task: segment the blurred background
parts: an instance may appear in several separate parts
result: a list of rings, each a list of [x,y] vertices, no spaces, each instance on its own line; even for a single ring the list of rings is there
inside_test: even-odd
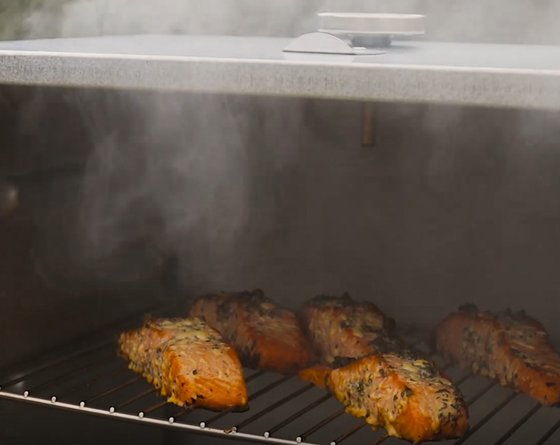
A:
[[[428,16],[428,31],[425,38],[430,40],[505,43],[560,44],[560,27],[555,25],[560,13],[560,2],[545,0],[537,2],[529,0],[496,0],[491,2],[481,0],[343,0],[194,0],[0,0],[0,40],[11,39],[152,33],[164,33],[293,36],[315,28],[315,14],[321,11],[343,11],[422,13]]]

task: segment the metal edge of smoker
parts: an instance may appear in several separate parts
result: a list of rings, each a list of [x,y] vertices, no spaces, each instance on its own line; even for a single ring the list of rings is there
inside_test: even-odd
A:
[[[289,39],[256,41],[254,58],[250,48],[244,50],[233,44],[221,53],[204,55],[204,43],[198,45],[198,50],[188,51],[188,38],[183,55],[147,53],[110,54],[89,52],[39,51],[29,50],[33,45],[22,51],[20,46],[0,44],[0,84],[121,89],[139,89],[227,94],[257,95],[391,102],[406,102],[544,109],[560,109],[560,69],[552,56],[560,53],[555,47],[533,49],[525,47],[514,49],[495,45],[486,51],[486,59],[477,56],[478,46],[440,46],[449,53],[450,66],[444,65],[447,55],[437,56],[439,45],[428,42],[412,43],[401,52],[397,63],[391,58],[364,59],[359,56],[324,56],[282,53],[282,49],[289,43]],[[508,53],[506,63],[484,64],[492,60],[492,53],[499,54],[501,49]],[[533,54],[532,61],[515,65],[517,52],[523,62],[523,54]],[[410,49],[416,60],[408,64],[406,52]],[[243,40],[238,45],[244,45],[254,40]],[[471,58],[483,64],[470,64]],[[456,55],[463,50],[466,55]],[[432,60],[439,56],[437,63]]]

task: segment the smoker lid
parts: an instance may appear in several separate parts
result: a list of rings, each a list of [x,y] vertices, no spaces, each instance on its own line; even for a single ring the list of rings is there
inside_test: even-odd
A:
[[[218,36],[212,37],[151,35],[5,42],[0,42],[0,84],[166,90],[198,92],[306,97],[353,100],[415,102],[487,106],[560,109],[560,47],[546,46],[468,44],[425,42],[395,42],[386,54],[371,56],[354,56],[319,54],[290,54],[282,52],[292,39]]]

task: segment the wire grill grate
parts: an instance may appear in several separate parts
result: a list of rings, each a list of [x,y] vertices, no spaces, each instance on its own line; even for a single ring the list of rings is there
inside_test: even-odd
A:
[[[282,376],[271,373],[246,370],[246,380],[250,396],[250,409],[242,411],[232,409],[216,413],[201,409],[191,408],[183,409],[165,402],[142,377],[128,370],[124,360],[114,355],[114,342],[107,342],[99,346],[93,347],[10,379],[0,389],[0,397],[18,402],[31,403],[98,416],[115,418],[194,433],[281,444],[307,444],[334,445],[363,442],[388,445],[406,443],[385,435],[384,431],[373,432],[363,419],[357,419],[345,413],[340,404],[322,390],[300,380],[295,376]],[[443,363],[435,356],[436,361],[459,387],[465,396],[469,409],[471,427],[467,436],[443,444],[538,445],[559,443],[560,410],[541,406],[522,394],[517,394],[486,379],[471,376],[458,368]]]

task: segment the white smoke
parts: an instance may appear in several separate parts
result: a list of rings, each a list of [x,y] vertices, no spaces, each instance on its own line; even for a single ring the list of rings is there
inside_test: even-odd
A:
[[[143,34],[185,34],[206,35],[210,34],[241,35],[294,35],[308,29],[316,13],[324,2],[320,0],[271,0],[267,1],[253,0],[239,0],[235,1],[221,0],[161,0],[156,2],[148,0],[69,0],[59,18],[57,27],[54,31],[52,23],[45,20],[47,12],[43,9],[35,11],[28,20],[32,36],[40,36],[55,32],[58,36],[67,37],[102,35]]]
[[[62,11],[44,7],[33,12],[26,21],[31,37],[56,36],[64,37],[131,34],[164,34],[175,33],[199,35],[228,35],[293,36],[316,29],[315,14],[320,11],[343,11],[413,13],[426,14],[428,22],[426,40],[498,43],[560,44],[560,31],[556,19],[560,13],[560,3],[551,1],[539,2],[528,0],[498,0],[490,2],[483,0],[307,0],[160,0],[156,2],[152,0],[68,0]]]
[[[536,281],[553,290],[556,276],[538,264],[553,265],[560,249],[555,245],[549,258],[537,249],[539,238],[520,217],[516,201],[522,192],[531,218],[558,206],[535,198],[535,189],[550,197],[556,164],[548,161],[546,139],[557,140],[550,120],[543,128],[527,117],[518,120],[512,112],[419,106],[385,106],[379,114],[379,145],[368,153],[358,149],[360,127],[359,104],[315,102],[314,107],[303,109],[302,101],[162,94],[125,94],[93,92],[75,108],[90,113],[83,121],[92,124],[90,142],[94,149],[83,186],[82,243],[78,258],[115,258],[115,252],[135,240],[153,236],[154,252],[176,251],[181,255],[185,282],[229,286],[271,288],[294,304],[319,292],[340,293],[349,290],[359,298],[380,298],[392,314],[401,313],[402,320],[412,322],[424,310],[433,322],[467,299],[491,300],[497,310],[515,300],[521,307]],[[100,0],[69,3],[57,25],[60,36],[166,33],[289,36],[313,29],[313,17],[318,10],[421,13],[428,17],[427,39],[501,43],[560,43],[560,29],[555,23],[559,6],[552,2],[463,0],[274,1]],[[544,290],[535,305],[535,314],[548,323],[554,318]],[[141,253],[131,261],[119,263],[132,269],[126,277],[145,273]],[[29,18],[37,35],[41,34],[42,12]],[[525,279],[516,270],[526,270],[537,278]],[[535,182],[528,192],[523,186],[529,176]],[[542,152],[526,150],[530,143],[542,148]],[[514,180],[519,170],[526,176],[519,184]],[[554,174],[539,174],[550,164]],[[548,225],[549,240],[558,239]]]

